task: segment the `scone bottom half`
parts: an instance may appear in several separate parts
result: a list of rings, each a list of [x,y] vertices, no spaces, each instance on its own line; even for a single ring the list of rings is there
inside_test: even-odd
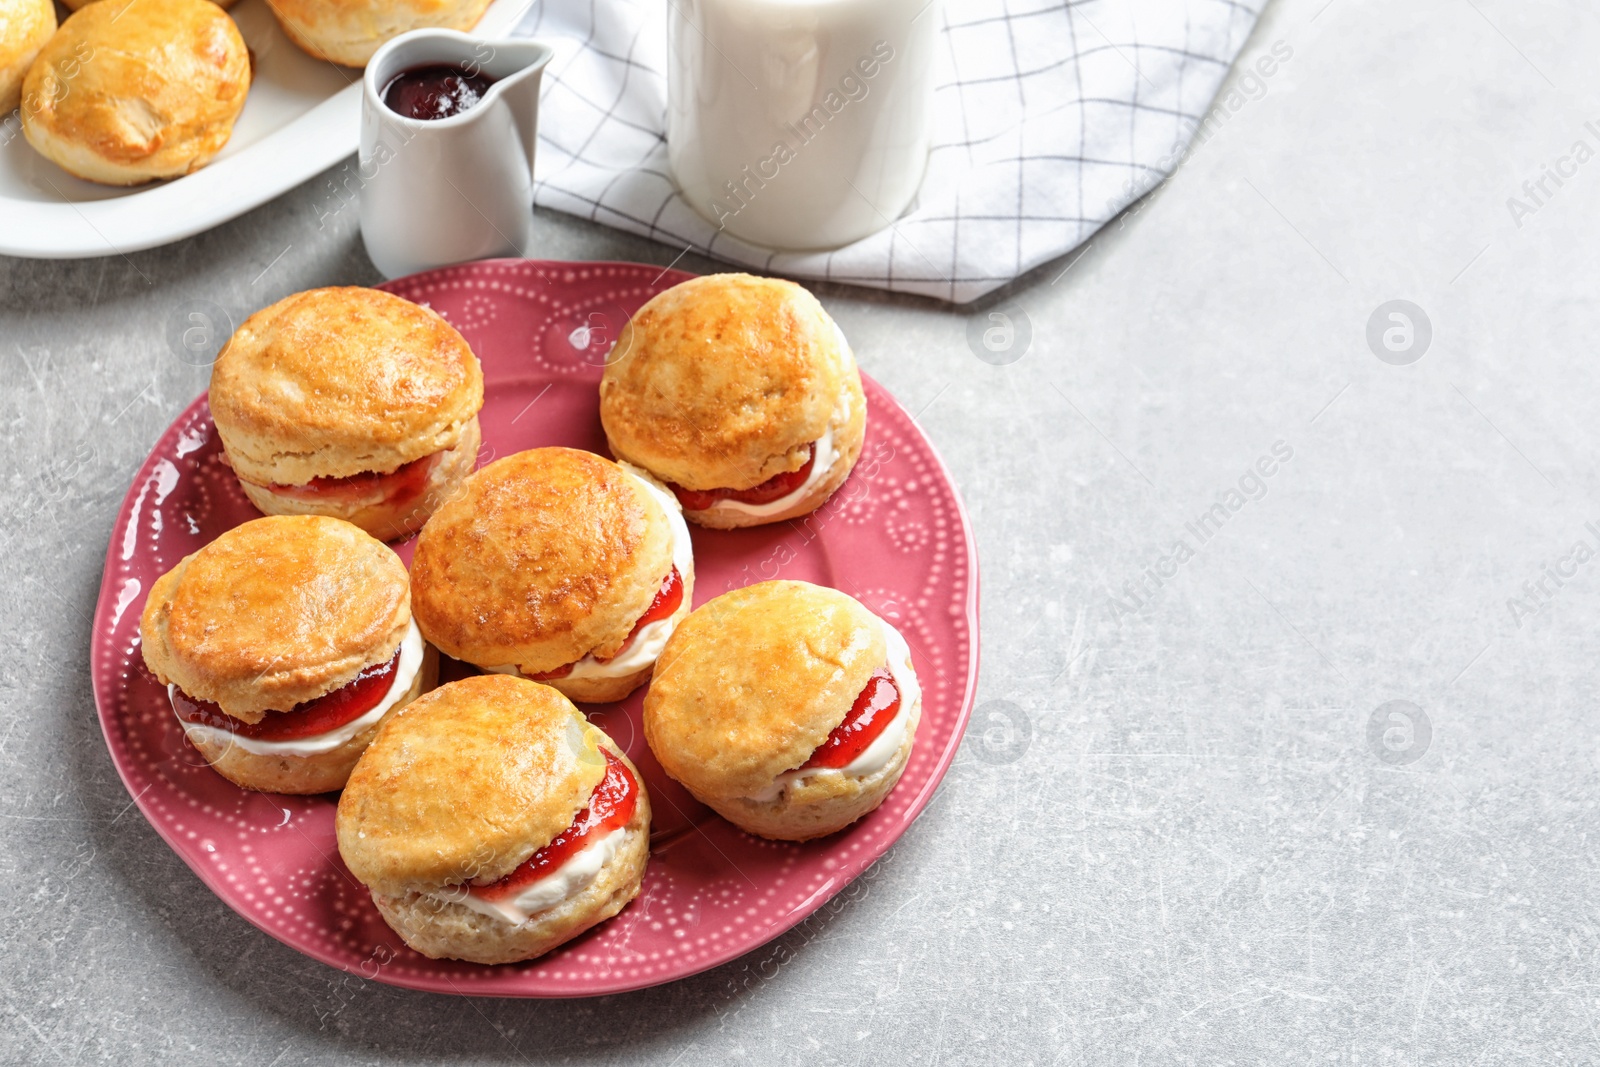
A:
[[[745,831],[773,839],[801,841],[837,832],[877,808],[897,783],[909,759],[921,713],[922,696],[908,646],[898,631],[845,593],[803,582],[763,582],[717,597],[692,613],[667,645],[644,703],[645,736],[662,769],[699,799]]]
[[[363,672],[356,680],[322,698],[278,716],[271,715],[260,725],[270,728],[263,734],[224,715],[216,707],[191,700],[173,685],[168,693],[189,740],[215,770],[239,787],[264,792],[307,795],[341,790],[381,724],[438,683],[438,653],[421,639],[414,626],[391,661]]]
[[[453,446],[405,463],[391,471],[373,471],[342,478],[315,478],[303,485],[258,485],[240,477],[240,486],[256,508],[266,515],[321,515],[347,520],[382,541],[401,541],[420,530],[434,511],[458,492],[475,465],[481,445],[481,431],[476,416],[464,428]]]
[[[650,802],[642,777],[617,745],[550,686],[501,675],[482,675],[447,684],[412,705],[383,728],[341,796],[336,823],[340,852],[355,876],[367,885],[382,916],[411,947],[426,956],[492,964],[534,959],[618,913],[639,893],[649,850]]]

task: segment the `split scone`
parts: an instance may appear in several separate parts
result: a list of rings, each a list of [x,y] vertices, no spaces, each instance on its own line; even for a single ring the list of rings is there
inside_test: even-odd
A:
[[[69,16],[37,55],[22,85],[22,126],[28,142],[41,154],[75,176],[103,184],[124,186],[189,174],[205,165],[225,146],[244,104],[252,79],[251,61],[244,41],[231,17],[209,0],[100,0]]]
[[[488,670],[548,683],[575,701],[600,702],[620,700],[648,679],[663,646],[691,607],[695,567],[688,529],[671,494],[644,474],[581,450],[551,447],[517,453],[487,465],[429,520],[418,539],[412,565],[413,593],[421,632],[445,653]]]
[[[154,583],[140,619],[144,663],[163,684],[190,741],[219,773],[241,787],[277,793],[311,794],[340,789],[382,722],[436,683],[438,654],[426,646],[412,618],[406,569],[395,552],[352,525],[332,518],[266,517],[236,527],[185,559]]]
[[[21,99],[23,81],[35,58],[56,31],[57,21],[53,0],[0,0],[0,117],[8,116],[17,109]]]
[[[478,23],[490,0],[270,0],[270,6],[287,36],[311,56],[351,67],[363,67],[384,42],[415,29],[440,28],[468,31]]]
[[[909,758],[921,712],[921,693],[907,645],[897,630],[845,593],[799,581],[769,581],[729,592],[704,604],[684,621],[665,648],[644,703],[644,736],[662,768],[701,801],[744,830],[768,838],[802,841],[835,832],[878,807],[896,784]]]
[[[464,338],[437,313],[384,291],[359,287],[334,287],[299,292],[253,314],[233,333],[213,367],[208,402],[227,457],[249,499],[270,515],[311,514],[346,519],[382,540],[396,540],[417,531],[435,509],[458,490],[474,466],[481,440],[477,416],[484,400],[481,367]]]
[[[639,893],[649,850],[650,804],[638,771],[606,733],[589,724],[566,698],[549,686],[493,674],[451,682],[417,700],[387,722],[355,770],[337,806],[336,828],[339,851],[353,874],[368,887],[383,918],[414,949],[431,958],[451,958],[490,964],[526,960],[541,955],[621,911]]]
[[[613,454],[652,473],[674,490],[689,520],[708,527],[731,528],[777,522],[805,515],[820,507],[845,481],[863,448],[867,407],[853,353],[837,325],[808,291],[790,281],[721,273],[689,280],[653,297],[628,321],[608,359],[601,385],[601,420]]]

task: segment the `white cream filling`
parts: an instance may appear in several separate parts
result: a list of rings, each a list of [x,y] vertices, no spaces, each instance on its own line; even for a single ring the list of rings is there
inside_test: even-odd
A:
[[[837,453],[834,444],[833,425],[847,423],[851,414],[851,391],[847,388],[842,390],[828,427],[812,446],[814,453],[812,466],[807,478],[798,488],[783,496],[767,503],[753,504],[729,498],[719,499],[705,511],[729,511],[756,517],[767,517],[778,514],[795,506],[808,495],[827,477],[836,461]]]
[[[768,788],[746,798],[759,803],[771,802],[791,785],[804,782],[816,776],[837,775],[865,778],[882,770],[897,754],[920,711],[921,690],[912,665],[909,646],[896,628],[879,618],[885,640],[888,669],[900,695],[900,704],[893,717],[869,746],[850,763],[841,768],[799,768],[781,773]]]
[[[423,638],[413,618],[400,645],[400,658],[390,687],[382,700],[369,711],[354,720],[324,733],[289,741],[276,742],[250,738],[221,729],[179,719],[187,734],[209,740],[216,745],[235,745],[248,752],[261,755],[312,756],[328,752],[346,743],[363,730],[378,722],[409,690],[422,663],[424,648]],[[167,687],[176,712],[175,685]]]
[[[678,618],[670,616],[645,625],[617,655],[608,661],[602,661],[589,654],[572,664],[571,671],[557,681],[601,679],[625,677],[654,664],[677,625]],[[676,498],[629,464],[623,463],[622,468],[635,478],[660,504],[667,515],[673,538],[673,564],[686,583],[693,566],[692,544],[688,528]],[[484,668],[495,673],[522,675],[517,665],[498,665]]]
[[[472,892],[469,885],[452,886],[431,895],[440,900],[461,904],[477,912],[502,919],[514,925],[525,923],[532,917],[565,902],[585,890],[614,857],[623,844],[627,827],[618,828],[590,843],[551,873],[530,884],[515,896],[492,902]]]

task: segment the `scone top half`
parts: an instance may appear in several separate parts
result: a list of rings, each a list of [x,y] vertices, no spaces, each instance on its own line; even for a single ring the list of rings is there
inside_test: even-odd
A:
[[[499,675],[480,675],[453,682],[420,697],[386,721],[351,776],[338,805],[336,825],[340,853],[355,876],[378,894],[434,893],[453,886],[485,886],[507,876],[570,827],[607,773],[606,752],[621,756],[609,738],[588,723],[566,698],[548,686]]]
[[[796,581],[771,581],[732,591],[703,604],[680,626],[664,651],[645,701],[644,724],[648,744],[665,771],[705,802],[740,801],[771,794],[774,781],[804,765],[842,722],[875,673],[890,663],[885,627],[869,610],[843,592]]]
[[[864,419],[864,400],[854,359],[841,331],[811,293],[790,281],[721,273],[688,280],[653,297],[629,320],[607,362],[601,385],[601,418],[612,452],[677,487],[694,491],[746,490],[805,466],[813,447],[831,427],[839,434],[853,421]]]
[[[423,634],[448,655],[491,669],[513,666],[526,676],[551,672],[589,656],[609,657],[618,654],[676,566],[675,552],[680,542],[667,509],[640,478],[598,455],[570,448],[539,448],[496,460],[471,476],[459,494],[432,515],[418,539],[411,572],[417,617]],[[680,575],[687,585],[693,574]]]
[[[266,517],[237,526],[179,563],[154,583],[141,617],[142,650],[147,665],[163,684],[174,685],[192,698],[217,704],[225,714],[253,725],[271,711],[286,711],[343,687],[368,667],[388,662],[395,654],[411,625],[409,583],[404,564],[391,549],[352,525],[329,517]]]
[[[259,486],[302,486],[316,479],[340,479],[362,474],[391,472],[406,464],[454,448],[483,405],[483,382],[480,364],[463,337],[436,312],[380,290],[358,287],[335,287],[299,292],[253,314],[237,329],[214,364],[209,393],[210,408],[229,460],[240,478]]]

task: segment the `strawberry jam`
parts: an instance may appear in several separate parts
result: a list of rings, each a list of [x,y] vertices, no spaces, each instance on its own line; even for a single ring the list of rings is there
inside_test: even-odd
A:
[[[573,664],[566,664],[547,672],[524,675],[531,680],[542,682],[561,679],[569,676],[573,668]]]
[[[471,886],[468,891],[484,900],[499,901],[517,896],[530,885],[552,873],[588,845],[630,821],[636,809],[637,787],[634,777],[625,764],[610,752],[603,750],[607,762],[605,774],[590,796],[588,803],[576,816],[572,825],[503,878],[486,886]]]
[[[675,565],[664,581],[646,612],[640,616],[621,649],[626,650],[646,625],[668,618],[678,610],[682,603],[683,595],[683,586],[680,574]],[[606,662],[616,657],[600,660]]]
[[[176,687],[171,690],[171,701],[180,720],[229,732],[245,738],[271,742],[292,741],[320,735],[341,727],[369,712],[380,703],[392,685],[400,656],[399,650],[391,660],[365,669],[346,685],[323,696],[300,704],[285,712],[268,712],[260,723],[249,724],[228,715],[215,703],[195,699]]]
[[[275,494],[298,500],[358,499],[376,496],[385,502],[400,504],[422,496],[434,463],[441,453],[436,453],[405,464],[390,472],[363,472],[343,478],[318,477],[303,485],[274,484],[266,487]]]
[[[637,621],[618,653],[626,650],[646,625],[668,618],[681,607],[683,596],[683,583],[678,569],[674,566],[665,579],[649,607]],[[548,681],[567,677],[571,672],[573,664],[566,664],[551,671],[526,676],[535,681]],[[616,656],[606,658],[596,657],[597,661],[604,663],[616,658]]]
[[[766,504],[788,495],[804,484],[811,474],[817,450],[813,444],[804,463],[798,470],[780,473],[753,487],[742,490],[727,489],[691,490],[672,483],[668,484],[685,510],[696,511],[709,509],[720,501],[729,500],[754,505]]]
[[[881,667],[871,676],[843,721],[814,752],[802,768],[843,768],[855,760],[880,736],[887,725],[898,713],[901,701],[900,694],[888,667]]]
[[[429,121],[452,117],[476,106],[488,91],[494,80],[476,69],[450,65],[430,65],[404,71],[389,82],[382,92],[383,103],[391,110],[408,118]]]

